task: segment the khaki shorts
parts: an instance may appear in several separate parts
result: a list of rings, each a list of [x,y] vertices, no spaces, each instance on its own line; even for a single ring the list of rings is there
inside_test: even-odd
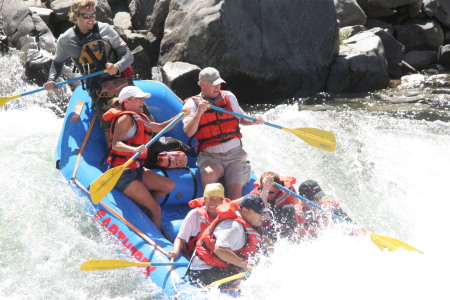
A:
[[[232,184],[240,184],[244,186],[250,179],[250,174],[251,168],[247,161],[247,153],[243,150],[242,146],[240,146],[227,152],[223,153],[214,153],[200,152],[198,156],[197,164],[201,170],[203,162],[209,161],[213,163],[219,167],[224,174],[224,185],[226,186]]]

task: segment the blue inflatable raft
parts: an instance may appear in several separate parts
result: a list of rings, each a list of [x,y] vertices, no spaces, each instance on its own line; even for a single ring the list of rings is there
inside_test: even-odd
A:
[[[162,209],[163,233],[158,230],[143,211],[130,199],[119,191],[114,189],[98,204],[92,204],[89,193],[88,186],[108,169],[108,165],[104,161],[105,152],[107,148],[104,133],[100,128],[97,121],[99,117],[92,108],[91,100],[86,91],[79,86],[73,93],[68,105],[56,152],[56,164],[58,168],[80,197],[80,203],[84,208],[108,233],[112,235],[123,248],[138,262],[166,263],[170,262],[166,254],[173,249],[173,241],[177,234],[182,221],[189,210],[187,202],[202,195],[200,173],[196,165],[196,157],[190,157],[188,161],[188,167],[179,169],[154,169],[153,171],[170,178],[176,183],[174,190],[166,197],[158,202]],[[197,286],[190,284],[185,277],[188,261],[185,257],[179,256],[175,262],[186,263],[182,266],[160,266],[150,273],[151,280],[160,287],[165,295],[180,298],[200,298],[195,293],[200,290]],[[162,122],[171,118],[180,112],[183,105],[181,100],[163,83],[155,81],[135,81],[136,85],[144,91],[152,94],[151,98],[146,100],[156,122]],[[188,139],[180,122],[164,136],[171,136],[188,144]],[[253,187],[254,175],[252,179],[244,189],[243,194],[250,192]]]

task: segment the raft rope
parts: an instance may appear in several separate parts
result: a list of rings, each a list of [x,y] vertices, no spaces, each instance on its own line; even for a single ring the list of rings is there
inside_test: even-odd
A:
[[[97,112],[95,112],[85,136],[82,144],[79,150],[76,163],[75,164],[74,169],[71,180],[72,179],[76,181],[76,175],[82,155],[84,151],[86,145],[89,138],[97,117]]]

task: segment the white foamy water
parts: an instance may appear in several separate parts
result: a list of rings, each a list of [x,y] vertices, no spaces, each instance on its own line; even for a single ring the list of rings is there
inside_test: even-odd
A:
[[[263,261],[244,284],[243,299],[300,299],[304,297],[320,299],[445,299],[448,294],[446,283],[450,269],[448,227],[449,198],[448,171],[450,167],[450,124],[439,121],[433,122],[398,118],[357,110],[331,108],[323,111],[298,110],[298,105],[282,105],[267,111],[264,115],[267,121],[291,128],[312,127],[332,131],[337,137],[337,150],[331,153],[311,147],[293,134],[266,126],[243,127],[244,145],[257,176],[267,170],[297,177],[300,182],[309,179],[317,180],[327,194],[334,195],[352,218],[371,232],[396,238],[419,249],[425,253],[398,251],[394,253],[379,250],[367,237],[351,237],[330,229],[315,242],[292,245],[282,240],[276,244],[274,253],[268,261]],[[53,157],[63,119],[56,117],[43,92],[11,101],[0,113],[0,297],[35,299],[144,299],[161,298],[156,287],[134,268],[129,268],[100,272],[79,272],[80,263],[93,258],[116,258],[127,259],[83,210],[77,196],[56,169]],[[8,95],[38,88],[23,83],[21,74],[9,75],[9,80],[0,82],[1,95]],[[6,62],[2,56],[0,62],[20,70],[19,63],[13,55]],[[6,73],[1,69],[1,79]],[[212,293],[211,298],[220,298]]]

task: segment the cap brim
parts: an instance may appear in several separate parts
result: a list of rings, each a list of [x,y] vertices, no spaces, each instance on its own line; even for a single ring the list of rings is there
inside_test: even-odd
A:
[[[320,198],[324,197],[326,194],[322,191],[318,192],[314,197],[314,201],[318,200]]]
[[[143,92],[144,93],[139,93],[134,97],[141,98],[149,98],[151,97],[151,93],[147,93]]]
[[[259,214],[264,214],[270,211],[268,208],[265,208],[261,211],[263,212],[254,211],[257,212]]]
[[[224,83],[227,83],[221,78],[216,79],[215,81],[211,82],[212,85],[216,85]]]

